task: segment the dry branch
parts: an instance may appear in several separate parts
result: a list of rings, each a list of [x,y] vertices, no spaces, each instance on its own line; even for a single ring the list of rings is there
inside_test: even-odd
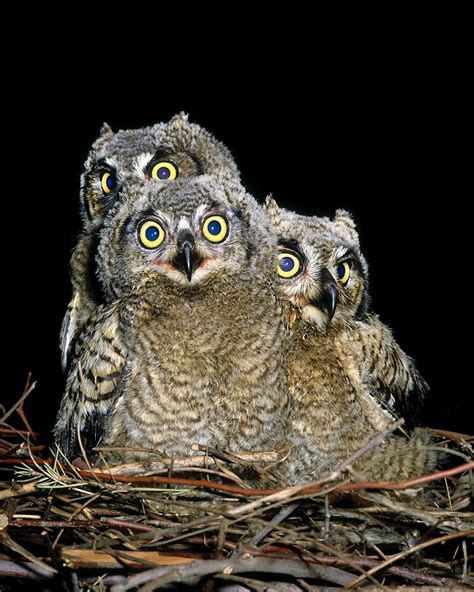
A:
[[[281,574],[298,578],[305,578],[320,579],[343,586],[349,583],[353,577],[349,573],[337,568],[282,559],[248,558],[249,559],[211,560],[194,561],[179,567],[163,567],[150,570],[129,577],[126,583],[112,587],[112,592],[124,592],[139,586],[143,592],[151,591],[170,583],[191,584],[202,577],[220,573],[234,574],[239,573],[262,573]]]
[[[139,568],[144,564],[141,560],[145,560],[149,564],[153,564],[157,566],[165,566],[189,563],[194,560],[184,557],[167,555],[154,551],[129,551],[126,558],[121,558],[119,562],[112,554],[102,551],[89,550],[70,547],[63,547],[60,551],[60,556],[67,567],[74,569],[102,569],[106,570],[120,568],[124,566]]]
[[[131,476],[135,475],[148,476],[154,473],[165,472],[171,467],[175,470],[179,468],[184,468],[211,467],[219,464],[212,455],[192,455],[194,456],[183,457],[163,458],[158,461],[153,461],[138,463],[131,463],[118,465],[108,468],[108,475]],[[281,458],[281,451],[269,451],[267,452],[244,452],[232,455],[226,454],[225,460],[247,464],[263,463],[268,464],[278,462]],[[106,450],[104,447],[96,450]]]
[[[8,412],[6,412],[0,420],[0,424],[4,424],[6,421],[16,410],[21,409],[23,404],[36,386],[37,382],[30,383],[31,375],[29,374],[27,378],[26,386],[22,395],[16,403],[10,408]],[[30,429],[28,424],[27,426],[26,426],[30,435],[34,434]]]

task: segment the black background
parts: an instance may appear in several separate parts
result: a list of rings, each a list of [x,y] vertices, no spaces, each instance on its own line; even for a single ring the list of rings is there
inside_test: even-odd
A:
[[[461,381],[465,373],[456,328],[466,330],[470,298],[462,284],[472,265],[461,247],[462,202],[468,195],[459,180],[468,162],[464,150],[466,117],[464,73],[445,52],[419,48],[402,53],[399,46],[393,50],[374,48],[362,55],[351,48],[329,64],[325,56],[313,62],[310,55],[302,68],[270,53],[252,62],[255,83],[246,64],[232,62],[228,78],[219,64],[204,67],[197,61],[161,72],[159,62],[138,72],[132,68],[119,73],[114,59],[100,63],[86,57],[65,68],[49,53],[32,51],[24,63],[15,65],[6,77],[3,134],[3,288],[4,296],[2,402],[12,403],[21,393],[29,370],[38,384],[25,409],[34,429],[50,429],[62,390],[58,345],[59,328],[69,298],[68,259],[79,229],[78,204],[79,177],[82,165],[103,121],[107,121],[114,129],[146,126],[169,118],[178,111],[188,111],[190,119],[209,129],[231,149],[241,170],[244,184],[261,202],[270,191],[281,205],[306,213],[327,215],[342,207],[353,212],[359,228],[363,250],[370,264],[372,307],[392,327],[401,346],[414,358],[433,389],[424,420],[434,427],[468,431],[467,392]]]

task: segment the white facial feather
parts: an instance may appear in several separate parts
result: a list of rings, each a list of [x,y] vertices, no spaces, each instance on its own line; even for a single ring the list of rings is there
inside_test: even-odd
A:
[[[120,171],[120,166],[119,161],[114,158],[110,157],[106,157],[104,160],[107,165],[118,172]]]
[[[344,245],[340,245],[333,251],[332,258],[335,263],[336,263],[345,258],[350,250],[345,246]]]
[[[309,323],[316,326],[321,329],[324,329],[328,323],[328,319],[327,314],[314,306],[310,305],[302,307],[302,318]]]
[[[287,297],[295,304],[301,304],[301,300],[311,300],[319,297],[319,274],[321,266],[320,255],[311,245],[303,244],[299,244],[300,248],[306,259],[306,267],[300,274],[293,279],[284,279],[280,280]]]
[[[176,226],[176,231],[178,232],[181,230],[191,230],[191,225],[189,219],[183,216],[178,220],[178,222]]]
[[[132,166],[132,171],[139,179],[143,179],[145,176],[145,171],[147,166],[154,156],[155,155],[149,152],[145,152],[138,155],[134,158]]]
[[[172,268],[168,263],[158,264],[156,265],[156,269],[163,275],[167,277],[177,284],[186,287],[194,286],[201,283],[212,273],[217,269],[221,270],[226,267],[231,267],[220,261],[209,259],[205,261],[205,265],[200,267],[193,272],[191,281],[188,280],[184,273]]]

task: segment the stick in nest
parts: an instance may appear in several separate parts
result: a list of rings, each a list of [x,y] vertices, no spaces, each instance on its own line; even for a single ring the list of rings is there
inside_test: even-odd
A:
[[[289,575],[298,578],[307,578],[320,579],[344,586],[350,582],[353,577],[350,573],[338,568],[313,564],[309,565],[301,561],[295,561],[284,559],[251,558],[247,559],[221,560],[199,560],[180,566],[172,566],[152,569],[129,577],[126,582],[112,587],[111,592],[125,592],[139,586],[143,592],[148,592],[170,583],[192,584],[204,577],[219,573],[233,574],[238,573],[253,573],[258,572]]]
[[[122,475],[127,476],[140,475],[145,476],[168,471],[171,466],[175,469],[193,467],[210,467],[221,466],[214,457],[222,458],[228,462],[244,465],[252,465],[256,463],[271,463],[278,462],[281,457],[281,451],[258,452],[244,452],[231,454],[211,451],[209,451],[209,455],[198,455],[183,457],[163,458],[157,461],[152,461],[136,463],[131,463],[116,465],[107,469],[107,472],[111,475]]]
[[[23,394],[20,398],[11,408],[8,412],[6,412],[0,420],[0,424],[4,424],[9,417],[16,411],[22,420],[24,424],[28,431],[28,435],[36,442],[36,436],[32,429],[24,412],[23,407],[24,403],[36,386],[36,381],[30,384],[31,376],[29,372]]]

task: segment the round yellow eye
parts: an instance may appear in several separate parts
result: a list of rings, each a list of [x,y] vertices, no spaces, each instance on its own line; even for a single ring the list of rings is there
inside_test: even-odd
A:
[[[139,228],[138,235],[140,243],[142,246],[148,249],[154,249],[158,247],[163,241],[165,237],[165,232],[161,225],[157,222],[153,220],[147,220],[142,222]]]
[[[222,216],[218,215],[214,215],[208,217],[204,222],[202,229],[203,234],[207,240],[213,243],[219,243],[223,242],[226,238],[228,234],[228,225],[226,219]]]
[[[300,270],[301,266],[301,262],[295,254],[287,252],[282,252],[278,254],[277,272],[280,277],[285,278],[290,278],[296,275]]]
[[[151,172],[151,178],[159,180],[174,180],[178,175],[178,170],[176,166],[172,163],[167,161],[162,161],[157,163],[152,167]]]
[[[110,172],[103,172],[100,179],[101,183],[101,187],[104,194],[108,194],[111,193],[116,186],[116,177]]]
[[[344,261],[346,262],[339,263],[337,269],[337,273],[339,281],[344,285],[349,281],[352,266],[350,261]]]

